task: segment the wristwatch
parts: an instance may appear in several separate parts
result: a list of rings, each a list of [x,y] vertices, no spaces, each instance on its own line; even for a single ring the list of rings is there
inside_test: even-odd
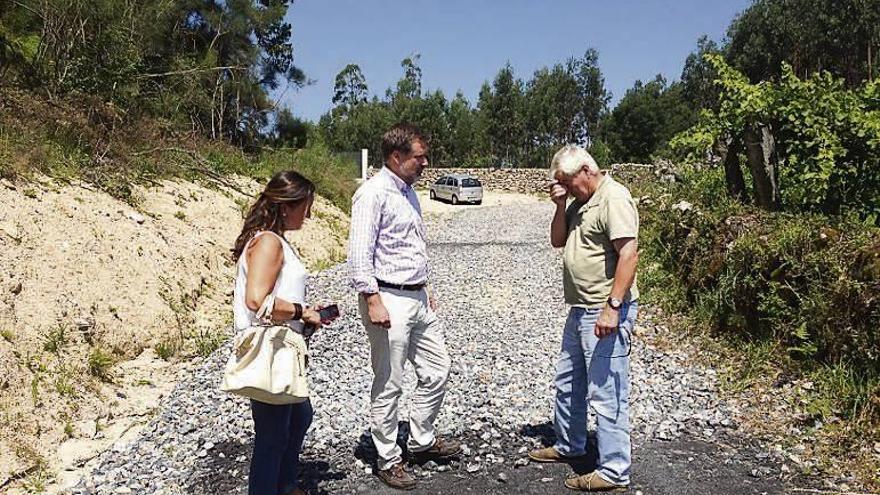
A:
[[[622,300],[617,298],[611,297],[607,298],[607,303],[612,309],[616,310],[620,310],[620,309],[622,305]]]

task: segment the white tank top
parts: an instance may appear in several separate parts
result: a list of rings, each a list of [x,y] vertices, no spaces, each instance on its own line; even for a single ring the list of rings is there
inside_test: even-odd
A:
[[[238,269],[233,298],[234,324],[237,331],[260,323],[255,316],[255,311],[250,310],[246,305],[247,259],[247,250],[251,242],[259,236],[268,233],[280,238],[283,251],[283,263],[272,292],[278,298],[288,302],[305,305],[307,276],[307,271],[290,244],[283,238],[272,232],[262,231],[255,234],[253,238],[246,244],[238,262]],[[301,321],[288,320],[284,324],[301,333],[304,326]]]

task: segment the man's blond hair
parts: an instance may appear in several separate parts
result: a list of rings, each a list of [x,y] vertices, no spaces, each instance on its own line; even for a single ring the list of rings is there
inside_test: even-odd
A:
[[[570,144],[563,147],[558,151],[554,155],[550,165],[550,174],[553,178],[558,170],[565,176],[574,176],[581,168],[586,166],[591,171],[599,171],[598,165],[592,156],[583,148],[579,146]]]

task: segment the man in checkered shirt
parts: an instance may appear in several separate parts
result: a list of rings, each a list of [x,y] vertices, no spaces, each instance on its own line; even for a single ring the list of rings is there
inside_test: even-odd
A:
[[[428,143],[422,132],[414,125],[400,124],[385,133],[381,142],[385,166],[358,189],[353,198],[348,260],[353,288],[358,292],[360,315],[370,341],[373,378],[371,394],[372,437],[378,453],[378,477],[392,488],[412,489],[417,481],[406,471],[401,449],[396,443],[398,428],[398,403],[402,390],[405,362],[411,361],[418,378],[418,385],[414,393],[410,415],[408,449],[419,459],[451,457],[460,453],[460,443],[436,436],[433,425],[442,403],[451,363],[446,347],[442,325],[434,311],[436,302],[427,292],[428,265],[425,228],[418,199],[412,187],[428,163]]]

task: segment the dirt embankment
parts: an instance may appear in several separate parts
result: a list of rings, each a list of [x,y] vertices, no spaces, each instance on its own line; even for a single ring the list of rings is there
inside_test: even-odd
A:
[[[73,476],[72,470],[136,429],[147,418],[161,396],[171,390],[176,376],[201,355],[209,353],[226,338],[231,318],[231,292],[234,268],[227,255],[240,227],[242,211],[251,199],[237,190],[257,192],[260,185],[246,179],[232,179],[236,188],[210,188],[186,182],[166,182],[136,191],[136,208],[84,185],[63,185],[47,180],[21,184],[0,181],[0,490],[14,486],[37,491]],[[290,239],[313,270],[343,259],[349,217],[319,197],[311,220]]]

